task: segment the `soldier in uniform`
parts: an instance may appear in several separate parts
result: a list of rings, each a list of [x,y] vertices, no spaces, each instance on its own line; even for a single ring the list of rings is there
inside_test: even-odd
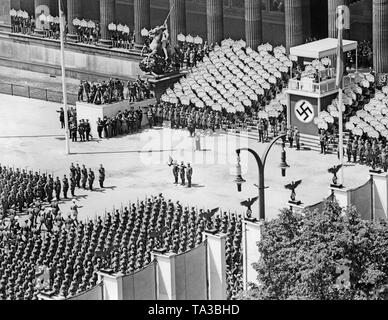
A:
[[[186,165],[185,167],[184,162],[181,162],[180,169],[179,167],[180,176],[182,184],[183,185],[185,185],[185,173]]]
[[[69,189],[69,183],[67,178],[65,174],[64,177],[62,181],[63,187],[63,194],[65,199],[68,199],[67,194],[67,193]]]
[[[361,138],[360,138],[358,142],[358,152],[359,160],[360,164],[363,164],[364,162],[364,145]]]
[[[188,188],[191,188],[192,184],[192,181],[193,169],[190,164],[189,162],[187,165],[187,170],[186,174],[188,183]]]
[[[90,169],[89,168],[88,178],[89,190],[92,191],[93,191],[93,185],[95,177],[94,172]]]
[[[290,145],[290,148],[293,148],[293,132],[292,128],[289,128],[287,131],[287,139]]]
[[[349,164],[351,162],[352,152],[352,141],[350,138],[347,143],[346,150],[346,152]]]
[[[326,140],[325,142],[326,138],[325,135],[322,131],[319,135],[320,142],[321,152],[319,153],[324,154],[325,154],[326,150],[325,150],[326,148],[325,143],[326,145]]]
[[[387,167],[388,169],[387,162],[387,155],[388,147],[384,147],[386,148],[382,148],[381,151],[380,157],[381,165],[385,173],[387,172]]]
[[[75,195],[76,182],[75,177],[71,177],[70,180],[70,189],[72,197],[76,196]]]
[[[357,138],[353,140],[352,144],[352,148],[353,162],[356,163],[357,161],[358,145],[358,143]]]
[[[87,170],[85,166],[86,165],[83,165],[81,170],[82,178],[82,188],[85,189],[86,189],[86,185],[88,174]]]
[[[101,118],[98,118],[97,125],[97,130],[99,138],[102,139],[102,134],[104,126],[102,121]]]
[[[59,177],[57,177],[55,183],[54,182],[54,187],[56,195],[56,198],[58,202],[60,199],[61,187],[61,183],[59,179]]]
[[[99,170],[99,180],[100,188],[104,188],[105,172],[105,170],[102,164],[101,163]]]
[[[88,119],[87,118],[85,123],[84,123],[86,138],[87,141],[90,141],[92,138],[91,133],[90,135],[91,129],[91,127]]]
[[[259,144],[260,142],[264,142],[264,124],[262,119],[260,119],[258,125],[259,141],[258,139]]]
[[[296,146],[296,147],[299,152],[300,148],[300,133],[297,127],[295,127],[294,134],[294,139]]]
[[[175,180],[174,184],[178,184],[179,182],[178,183],[179,170],[179,166],[177,162],[178,161],[174,161],[173,166],[173,173]]]
[[[80,188],[81,174],[81,167],[80,169],[78,162],[76,165],[75,178],[77,187]]]
[[[78,134],[79,132],[81,142],[84,142],[85,140],[85,130],[84,121],[82,120],[79,121],[78,130]]]
[[[45,192],[47,197],[47,201],[50,202],[52,201],[53,195],[53,190],[51,185],[49,181],[45,184]]]

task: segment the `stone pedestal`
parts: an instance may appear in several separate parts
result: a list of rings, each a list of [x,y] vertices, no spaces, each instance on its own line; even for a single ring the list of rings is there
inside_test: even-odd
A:
[[[371,174],[373,181],[373,212],[372,216],[375,221],[380,221],[378,220],[383,219],[388,220],[388,173],[383,173],[381,174]]]
[[[115,0],[100,0],[100,23],[101,37],[102,43],[106,45],[110,42],[111,44],[111,38],[110,31],[108,30],[108,26],[111,22],[115,23]]]
[[[328,37],[335,38],[339,37],[338,36],[337,21],[337,13],[336,11],[338,6],[344,5],[349,6],[350,2],[350,0],[328,0]],[[345,30],[344,29],[343,37],[344,35],[344,39],[349,39],[349,35],[350,35],[349,31]]]
[[[262,17],[261,2],[254,0],[245,0],[245,31],[247,46],[251,47],[252,49],[257,50],[257,48],[262,42]]]
[[[97,272],[99,280],[100,281],[98,282],[103,281],[103,294],[104,300],[123,300],[123,275],[121,274],[110,274],[102,272]]]
[[[172,72],[172,73],[161,75],[160,76],[146,75],[145,76],[149,81],[153,88],[157,102],[160,102],[161,97],[170,86],[172,88],[175,83],[179,81],[179,79],[185,75],[187,73],[177,72]]]
[[[377,73],[388,72],[388,0],[373,0],[373,60],[374,68]]]
[[[330,187],[330,194],[334,195],[334,196],[338,203],[342,208],[346,208],[350,206],[351,204],[350,194],[350,190],[346,188],[342,188]]]
[[[75,18],[82,19],[82,2],[78,0],[67,0],[67,13],[68,31],[69,35],[75,34],[76,33],[76,29],[73,25],[73,21]]]
[[[166,253],[152,252],[153,259],[157,259],[157,291],[156,300],[176,300],[176,292],[175,269],[175,258],[176,254],[172,253]]]
[[[186,0],[170,0],[170,8],[173,8],[171,12],[170,21],[170,42],[172,46],[174,46],[178,43],[177,36],[181,33],[185,35],[186,35]]]
[[[227,296],[227,290],[226,267],[226,257],[225,253],[226,249],[226,242],[227,234],[213,234],[204,232],[203,238],[207,240],[207,253],[208,275],[208,300],[226,300]]]
[[[243,247],[243,278],[244,290],[246,290],[249,283],[253,283],[258,284],[257,275],[256,271],[251,264],[255,263],[259,263],[260,255],[257,244],[261,239],[262,229],[264,222],[262,221],[249,221],[245,219],[243,222],[243,239],[242,243]]]
[[[141,35],[141,31],[144,27],[145,28],[149,31],[151,27],[150,24],[150,0],[134,0],[134,11],[135,41],[137,46],[141,48],[142,47],[144,43],[144,39]]]
[[[103,119],[106,115],[108,118],[116,115],[119,111],[123,112],[126,110],[136,110],[141,109],[143,113],[142,123],[142,127],[146,127],[148,124],[147,111],[148,105],[156,103],[155,99],[147,100],[130,104],[128,100],[126,100],[110,104],[98,105],[88,103],[84,102],[76,102],[77,114],[77,120],[88,119],[91,125],[91,135],[96,139],[98,138],[97,125],[98,118]]]
[[[209,44],[216,43],[216,41],[219,45],[224,38],[224,32],[223,9],[223,0],[207,0],[207,34]]]
[[[303,27],[302,23],[303,19],[302,10],[302,0],[285,0],[285,20],[286,42],[286,48],[289,53],[290,48],[304,43],[303,34]]]

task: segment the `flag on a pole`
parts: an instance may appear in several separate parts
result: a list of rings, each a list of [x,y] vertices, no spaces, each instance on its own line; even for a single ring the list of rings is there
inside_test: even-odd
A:
[[[338,40],[337,52],[336,81],[336,85],[337,89],[343,89],[343,84],[344,66],[344,62],[343,39],[343,30],[345,27],[345,23],[346,6],[338,6],[337,9],[337,18]]]

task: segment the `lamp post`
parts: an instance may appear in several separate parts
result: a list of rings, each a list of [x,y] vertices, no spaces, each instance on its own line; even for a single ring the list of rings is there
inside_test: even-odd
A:
[[[286,170],[289,166],[286,161],[285,140],[287,134],[282,134],[274,139],[266,149],[263,154],[261,158],[254,150],[247,148],[236,149],[237,157],[237,177],[235,181],[237,185],[238,192],[242,192],[242,185],[245,181],[242,177],[242,172],[240,162],[240,155],[241,151],[247,151],[251,153],[255,157],[258,167],[258,184],[255,186],[258,188],[259,200],[258,198],[259,214],[259,220],[265,220],[265,184],[264,186],[265,178],[265,167],[268,155],[270,151],[275,144],[278,140],[283,139],[282,149],[281,156],[281,161],[280,165],[282,176],[285,177],[286,175]]]

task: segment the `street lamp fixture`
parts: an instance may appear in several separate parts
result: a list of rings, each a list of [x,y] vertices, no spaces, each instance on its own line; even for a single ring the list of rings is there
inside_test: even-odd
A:
[[[281,173],[284,178],[286,175],[286,171],[289,166],[286,161],[285,140],[287,134],[282,134],[274,139],[266,149],[262,157],[261,157],[253,150],[248,148],[244,148],[236,150],[237,156],[236,174],[236,178],[234,181],[237,185],[238,192],[242,192],[242,185],[245,181],[242,176],[242,173],[240,161],[240,155],[241,151],[247,151],[252,154],[255,158],[258,166],[258,173],[259,173],[257,186],[259,195],[259,199],[258,203],[259,207],[259,216],[260,220],[265,220],[265,187],[264,183],[265,179],[265,167],[268,155],[270,151],[277,141],[281,139],[283,140],[282,147],[281,158],[281,162],[279,166],[281,169]]]
[[[246,182],[247,181],[242,178],[242,170],[240,162],[241,162],[240,156],[240,152],[238,152],[237,155],[236,175],[236,178],[234,182],[237,184],[237,188],[238,192],[242,192],[242,184]]]

